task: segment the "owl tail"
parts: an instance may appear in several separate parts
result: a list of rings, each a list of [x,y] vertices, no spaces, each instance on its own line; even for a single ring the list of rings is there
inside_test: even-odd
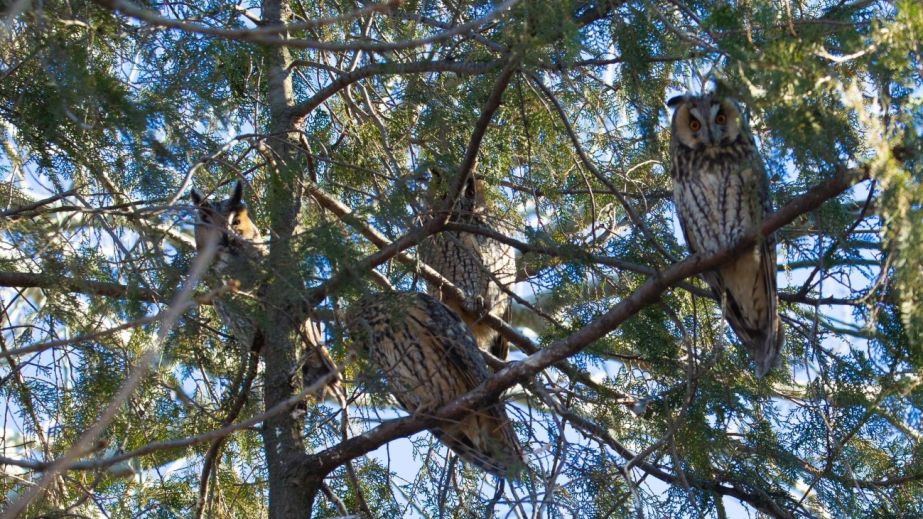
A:
[[[755,374],[757,378],[761,378],[777,365],[784,336],[781,332],[781,325],[774,301],[775,294],[766,294],[765,298],[771,298],[768,317],[764,314],[765,323],[753,323],[747,319],[747,314],[728,291],[725,295],[723,312],[728,322],[755,363]]]
[[[518,479],[526,467],[522,449],[509,420],[500,403],[464,417],[459,422],[431,430],[436,437],[463,460],[478,467],[487,472],[501,478]]]
[[[744,343],[755,363],[755,374],[757,378],[762,378],[778,364],[779,356],[783,340],[783,336],[780,329],[780,321],[778,315],[773,315],[768,328],[762,333],[750,335],[750,341]],[[739,332],[738,336],[743,336]]]
[[[733,262],[720,268],[718,272],[708,273],[705,277],[718,298],[727,321],[749,353],[755,364],[755,373],[758,378],[762,378],[777,364],[782,344],[783,336],[777,307],[776,282],[776,260],[774,246],[765,240],[753,254],[745,254]]]

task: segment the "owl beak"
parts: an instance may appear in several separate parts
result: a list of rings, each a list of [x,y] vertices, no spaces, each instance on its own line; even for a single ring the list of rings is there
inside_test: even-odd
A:
[[[708,127],[708,146],[716,146],[718,143],[718,137],[715,131],[710,124]]]

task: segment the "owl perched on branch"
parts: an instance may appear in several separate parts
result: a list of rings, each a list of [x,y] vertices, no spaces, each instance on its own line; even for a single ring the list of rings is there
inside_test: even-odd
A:
[[[769,181],[742,113],[734,100],[713,95],[693,96],[685,95],[672,98],[666,103],[674,110],[671,128],[671,175],[674,185],[674,201],[686,242],[693,253],[710,253],[725,249],[761,222],[772,211],[769,193]],[[756,375],[761,378],[776,364],[784,336],[777,309],[775,240],[771,235],[733,261],[702,275],[721,304],[724,315],[754,361]]]
[[[515,255],[512,247],[480,234],[452,231],[443,231],[428,238],[420,245],[420,256],[422,261],[432,267],[462,291],[465,297],[461,306],[450,302],[449,307],[460,315],[473,332],[479,348],[505,360],[508,352],[508,342],[495,330],[480,320],[488,311],[505,318],[510,306],[509,295],[503,290],[516,281]],[[497,231],[499,226],[491,224],[484,199],[483,182],[470,176],[458,201],[447,221],[477,226],[489,231]],[[427,292],[439,298],[441,287],[428,283]]]
[[[230,198],[217,202],[212,202],[195,190],[191,190],[190,197],[199,211],[195,229],[196,250],[203,251],[211,239],[217,243],[217,250],[211,268],[211,283],[225,283],[231,280],[237,280],[241,291],[259,293],[262,281],[261,268],[268,251],[258,229],[250,218],[242,198],[243,186],[241,182],[237,182]],[[260,334],[258,314],[261,310],[258,305],[239,297],[226,295],[213,301],[213,306],[223,325],[229,330],[243,350],[242,355],[247,356],[255,340]],[[336,371],[335,365],[321,342],[322,333],[316,323],[307,318],[298,330],[305,348],[301,365],[304,387],[312,384],[323,376]],[[332,388],[337,383],[335,378],[326,386]]]
[[[430,413],[468,392],[486,380],[490,373],[467,326],[449,308],[432,297],[421,293],[382,293],[365,296],[352,305],[346,316],[351,339],[382,373],[391,392],[403,408],[410,413]],[[430,430],[436,437],[464,460],[500,477],[515,477],[525,466],[522,450],[502,403],[493,403],[477,409],[456,420],[443,422]]]

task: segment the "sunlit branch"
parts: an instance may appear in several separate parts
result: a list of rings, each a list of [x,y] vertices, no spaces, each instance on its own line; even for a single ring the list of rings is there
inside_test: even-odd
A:
[[[77,458],[96,450],[97,439],[116,416],[124,403],[142,382],[155,358],[160,352],[162,343],[183,312],[193,304],[192,292],[211,262],[217,249],[217,238],[204,248],[197,257],[184,284],[171,303],[169,310],[163,318],[156,340],[138,359],[119,389],[96,420],[66,451],[47,466],[41,479],[28,488],[22,495],[8,506],[1,517],[11,519],[18,516],[29,503],[43,493],[45,489],[55,478],[57,474],[67,471]]]
[[[304,24],[322,25],[343,21],[345,17],[333,17],[319,21],[256,29],[235,30],[214,28],[205,25],[167,18],[155,12],[145,9],[127,0],[96,0],[100,5],[155,26],[177,29],[192,33],[207,35],[229,40],[302,49],[310,49],[328,51],[344,51],[359,50],[373,52],[384,52],[419,47],[450,39],[481,27],[499,17],[520,0],[508,0],[482,17],[426,38],[393,42],[360,41],[348,42],[326,42],[276,36],[275,33],[290,32],[305,28]],[[371,11],[383,11],[388,9],[388,5],[376,3],[377,8]]]
[[[500,60],[479,63],[473,62],[467,63],[463,62],[441,61],[401,63],[374,63],[340,75],[329,84],[320,90],[308,99],[292,108],[292,115],[297,119],[305,116],[332,96],[352,84],[363,79],[380,75],[397,75],[436,72],[451,72],[461,75],[472,75],[483,74],[502,66],[504,62]]]

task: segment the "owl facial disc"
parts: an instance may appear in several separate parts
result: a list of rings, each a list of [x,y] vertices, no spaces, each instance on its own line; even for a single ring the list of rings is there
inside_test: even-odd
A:
[[[736,141],[741,136],[741,113],[733,99],[727,98],[720,98],[709,94],[701,96],[691,96],[687,95],[674,97],[667,102],[668,106],[675,109],[673,117],[673,130],[676,137],[682,145],[692,149],[709,148],[719,146],[725,146]]]

